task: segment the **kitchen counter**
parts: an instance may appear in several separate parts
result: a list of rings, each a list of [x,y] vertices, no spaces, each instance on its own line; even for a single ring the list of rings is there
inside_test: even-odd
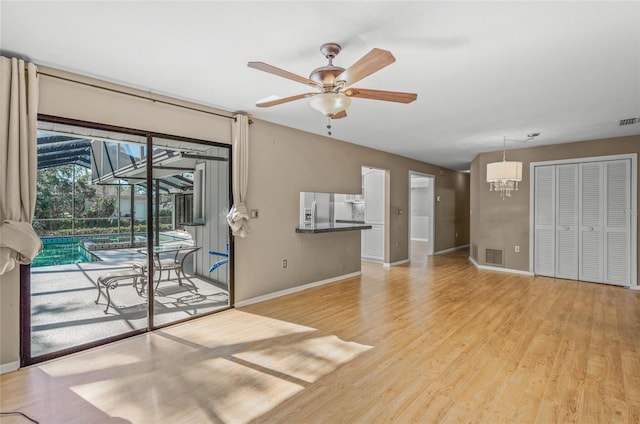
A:
[[[371,229],[372,226],[361,221],[337,221],[334,223],[323,223],[313,226],[309,224],[296,228],[296,233],[309,234],[335,232],[360,230]]]

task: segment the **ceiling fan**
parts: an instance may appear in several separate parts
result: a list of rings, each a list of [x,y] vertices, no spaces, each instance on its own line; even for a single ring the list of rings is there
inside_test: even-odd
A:
[[[268,99],[256,103],[256,107],[269,107],[305,98],[311,98],[310,105],[315,109],[332,119],[344,118],[352,97],[357,98],[405,103],[413,102],[417,98],[417,94],[401,92],[356,88],[350,86],[396,61],[390,51],[376,48],[371,50],[350,67],[346,69],[333,65],[333,60],[341,52],[341,46],[335,43],[325,43],[320,48],[321,53],[328,59],[328,64],[313,70],[308,78],[303,77],[262,62],[248,62],[248,67],[280,76],[316,88],[319,92],[310,92],[282,98]]]

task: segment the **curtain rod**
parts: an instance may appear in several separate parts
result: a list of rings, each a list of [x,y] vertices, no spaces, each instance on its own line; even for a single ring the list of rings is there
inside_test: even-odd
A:
[[[162,100],[156,99],[119,90],[105,87],[90,83],[79,81],[64,77],[43,72],[38,70],[36,74],[46,76],[91,87],[111,92],[120,94],[164,104],[208,114],[230,119],[236,120],[234,116],[229,116],[196,108],[178,104]]]

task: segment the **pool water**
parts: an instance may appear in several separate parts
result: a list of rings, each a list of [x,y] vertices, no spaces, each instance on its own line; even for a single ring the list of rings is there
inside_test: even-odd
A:
[[[31,262],[31,267],[38,267],[100,261],[100,259],[85,248],[84,242],[90,241],[97,243],[102,243],[125,242],[130,240],[130,234],[114,234],[110,235],[102,235],[75,237],[48,237],[42,238],[43,246],[43,251]],[[160,243],[166,242],[182,240],[182,238],[175,236],[160,234]],[[134,234],[136,241],[144,243],[146,236],[142,233]]]
[[[43,251],[31,262],[31,267],[41,267],[45,266],[69,264],[100,261],[98,257],[85,250],[79,238],[71,237],[54,237],[42,239],[43,245]]]

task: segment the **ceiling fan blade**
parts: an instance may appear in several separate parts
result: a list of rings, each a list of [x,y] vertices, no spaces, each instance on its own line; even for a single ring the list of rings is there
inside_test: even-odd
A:
[[[402,103],[411,103],[417,99],[417,93],[411,93],[379,90],[355,88],[349,88],[344,91],[345,96],[351,97],[387,101]]]
[[[330,116],[331,119],[341,119],[347,116],[346,110],[342,110]]]
[[[395,58],[390,51],[374,48],[350,67],[337,76],[335,80],[338,81],[346,81],[345,86],[351,85],[389,65],[395,62]]]
[[[265,63],[263,62],[248,62],[247,66],[251,68],[259,70],[292,80],[303,84],[312,86],[317,88],[321,88],[321,85],[309,79],[292,73],[287,71]]]
[[[256,105],[258,107],[269,107],[289,102],[316,95],[317,93],[305,93],[297,95],[282,98],[275,98],[267,100],[257,102]]]

